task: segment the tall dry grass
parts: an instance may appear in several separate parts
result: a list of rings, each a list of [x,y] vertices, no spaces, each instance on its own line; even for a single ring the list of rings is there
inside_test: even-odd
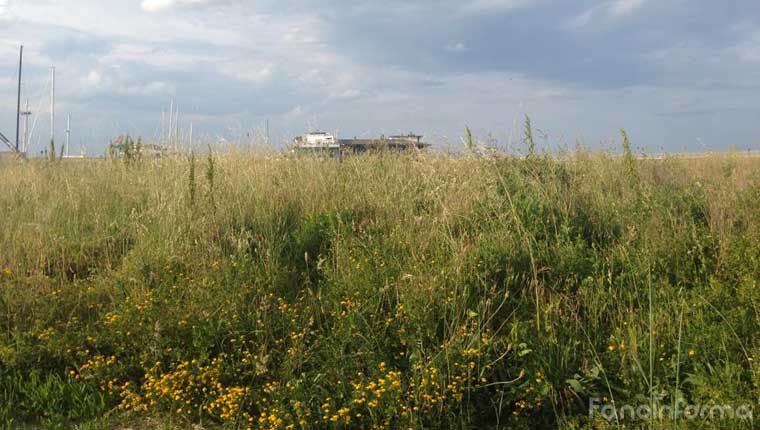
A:
[[[536,154],[526,159],[383,154],[336,161],[274,154],[230,154],[143,160],[33,161],[0,165],[0,404],[0,417],[9,429],[26,422],[53,428],[99,428],[153,418],[180,428],[198,424],[228,428],[614,428],[643,424],[659,428],[735,428],[754,424],[737,419],[676,422],[668,418],[622,422],[589,415],[588,399],[618,404],[752,404],[760,394],[756,372],[760,262],[760,159],[734,154],[690,158],[634,159],[580,150],[559,158]]]

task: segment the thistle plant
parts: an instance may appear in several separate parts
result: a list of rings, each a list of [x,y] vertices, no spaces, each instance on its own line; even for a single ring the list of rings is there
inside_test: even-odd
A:
[[[465,128],[466,133],[465,140],[465,144],[466,148],[469,153],[472,153],[474,149],[473,137],[472,132],[469,126],[466,125]]]
[[[194,151],[191,151],[190,156],[189,164],[188,183],[188,199],[189,205],[191,209],[195,207],[196,188],[195,155]]]
[[[531,157],[535,155],[535,144],[533,134],[533,130],[531,121],[530,117],[526,114],[524,125],[524,143],[526,144],[528,151],[528,157]]]
[[[138,136],[138,139],[135,145],[135,156],[136,160],[140,161],[142,158],[143,147],[142,138]]]
[[[50,161],[55,161],[56,156],[55,155],[55,146],[54,139],[51,138],[49,146],[48,155]]]
[[[207,197],[213,210],[217,209],[216,208],[215,193],[215,175],[216,170],[214,157],[212,149],[209,144],[205,175],[207,183]]]
[[[636,163],[636,160],[632,152],[631,147],[630,141],[627,132],[623,129],[621,129],[621,133],[623,140],[622,144],[624,153],[624,164],[626,172],[628,178],[634,181],[638,179],[638,175]]]

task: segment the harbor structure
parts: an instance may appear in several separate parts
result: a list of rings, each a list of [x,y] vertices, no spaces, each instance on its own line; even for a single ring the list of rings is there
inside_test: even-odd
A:
[[[363,138],[339,139],[327,132],[317,131],[319,132],[310,132],[295,138],[294,143],[294,148],[297,152],[306,153],[327,153],[332,156],[339,155],[361,154],[369,152],[388,151],[403,152],[417,150],[423,150],[431,145],[422,141],[423,136],[412,133],[404,135],[381,136],[380,138]]]

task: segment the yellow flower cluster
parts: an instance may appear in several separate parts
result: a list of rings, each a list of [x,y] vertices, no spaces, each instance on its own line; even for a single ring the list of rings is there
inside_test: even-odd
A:
[[[115,356],[106,357],[102,355],[98,354],[84,363],[80,367],[78,376],[82,378],[86,378],[91,375],[93,371],[110,366],[116,364],[117,360]]]
[[[142,313],[151,308],[153,304],[154,298],[154,294],[153,290],[149,290],[139,293],[145,296],[135,304],[135,307],[138,312]]]
[[[433,367],[421,369],[421,377],[417,383],[413,382],[410,383],[410,399],[413,405],[410,410],[404,410],[402,415],[406,416],[410,412],[417,413],[421,411],[425,412],[429,411],[437,404],[444,402],[446,398],[445,390],[443,390],[441,385],[442,379],[437,367]]]
[[[281,298],[279,298],[277,299],[278,303],[278,309],[282,312],[286,312],[289,310],[290,306],[290,305]]]
[[[258,419],[259,430],[277,430],[283,428],[284,421],[281,417],[280,419],[281,413],[280,409],[274,408],[270,410],[262,411]]]
[[[216,358],[209,366],[202,366],[195,360],[181,362],[171,367],[168,372],[161,373],[162,362],[158,362],[149,370],[140,389],[141,395],[134,391],[129,386],[123,387],[121,408],[130,411],[142,411],[158,406],[168,407],[177,415],[187,415],[202,412],[223,422],[241,419],[250,424],[255,420],[241,408],[250,391],[247,387],[227,387],[220,380],[222,374],[220,367],[222,358]]]
[[[523,398],[515,402],[512,414],[516,416],[533,411],[542,407],[544,403],[544,395],[541,394],[539,388],[546,383],[544,374],[539,370],[536,374],[535,380],[528,382],[523,388]]]
[[[117,322],[119,318],[119,314],[115,313],[109,313],[104,319],[104,324],[108,325],[112,325],[116,323]]]
[[[381,362],[377,367],[384,375],[366,383],[356,382],[351,384],[356,392],[353,403],[360,407],[365,405],[370,410],[375,409],[384,404],[393,404],[398,401],[402,393],[401,390],[402,387],[401,380],[402,373],[398,371],[386,370],[386,362]],[[333,418],[337,417],[342,418],[340,414],[329,416],[326,413],[323,418],[334,422]],[[358,374],[359,378],[364,375]]]
[[[311,422],[312,413],[310,408],[302,402],[297,400],[291,400],[290,404],[292,408],[295,412],[295,414],[298,419],[298,423],[301,428],[305,428],[310,420]],[[290,430],[294,429],[296,424],[292,423],[285,427]]]
[[[54,334],[55,333],[55,329],[51,327],[48,327],[40,333],[37,336],[38,339],[44,342],[50,340]]]
[[[321,407],[322,414],[322,419],[331,425],[335,425],[339,424],[347,426],[351,423],[351,409],[346,407],[342,407],[338,409],[333,412],[331,409],[331,401],[332,399],[328,397]],[[357,417],[361,417],[361,414],[358,414]]]
[[[248,394],[249,389],[242,387],[219,388],[219,395],[216,400],[211,402],[205,407],[205,411],[212,416],[217,416],[223,421],[230,421],[235,419],[240,411],[242,402]]]
[[[474,348],[469,348],[463,351],[463,356],[468,358],[471,357],[475,357],[480,355],[480,351]]]

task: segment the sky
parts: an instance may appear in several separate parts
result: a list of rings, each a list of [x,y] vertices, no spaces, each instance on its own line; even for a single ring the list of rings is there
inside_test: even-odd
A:
[[[540,138],[537,146],[549,150],[580,145],[611,150],[619,146],[619,129],[626,128],[636,148],[651,153],[738,149],[760,150],[760,3],[756,0],[709,1],[705,0],[217,0],[0,0],[0,132],[14,141],[18,45],[25,45],[23,100],[29,100],[33,116],[32,153],[41,151],[49,138],[49,67],[56,66],[56,141],[63,140],[66,115],[72,115],[72,152],[81,147],[94,156],[104,152],[109,140],[126,133],[153,141],[165,134],[166,114],[172,98],[180,108],[180,132],[186,139],[192,122],[194,141],[214,144],[224,139],[235,142],[261,135],[268,119],[272,141],[279,145],[308,130],[324,130],[346,137],[417,132],[440,147],[458,147],[467,124],[479,140],[510,150],[519,150],[524,116],[529,114]]]

